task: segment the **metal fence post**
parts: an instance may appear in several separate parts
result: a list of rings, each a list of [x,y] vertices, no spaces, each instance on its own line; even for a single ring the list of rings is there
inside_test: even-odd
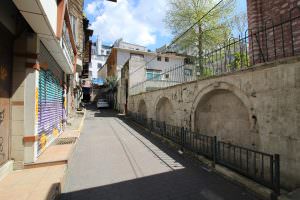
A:
[[[165,135],[166,133],[166,124],[164,120],[163,124],[163,128],[162,135]]]
[[[274,189],[277,195],[280,195],[280,156],[279,154],[275,154],[274,157],[274,168],[275,166],[274,173],[275,173],[274,176]]]
[[[150,120],[149,125],[149,129],[150,135],[153,127],[153,121],[151,117]]]
[[[214,136],[212,142],[212,153],[213,161],[212,165],[215,169],[215,165],[217,161],[217,153],[218,155],[217,146],[217,138],[218,137]]]
[[[181,141],[181,146],[184,147],[184,127],[181,127],[180,139]]]

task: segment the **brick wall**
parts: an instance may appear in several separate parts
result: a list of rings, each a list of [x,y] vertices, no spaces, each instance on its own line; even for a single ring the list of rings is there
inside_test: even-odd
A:
[[[271,61],[285,57],[300,55],[300,0],[247,0],[248,12],[249,34],[250,61],[254,64],[269,61]]]

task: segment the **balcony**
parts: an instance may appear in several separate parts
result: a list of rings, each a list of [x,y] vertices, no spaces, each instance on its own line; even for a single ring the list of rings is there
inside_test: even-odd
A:
[[[62,37],[60,41],[60,44],[63,50],[64,54],[67,59],[68,63],[71,65],[73,65],[74,61],[74,54],[73,52],[71,43],[69,35],[68,30],[66,27],[66,23],[64,21],[63,23],[63,32]]]
[[[57,16],[58,14],[58,5],[56,0],[29,0],[23,1],[17,0],[13,0],[17,8],[24,17],[33,30],[38,36],[49,52],[53,57],[63,71],[67,74],[74,74],[74,65],[73,67],[74,59],[74,54],[71,47],[70,50],[70,39],[66,31],[61,38],[62,39],[58,39],[57,34],[58,30],[57,26],[59,20]]]

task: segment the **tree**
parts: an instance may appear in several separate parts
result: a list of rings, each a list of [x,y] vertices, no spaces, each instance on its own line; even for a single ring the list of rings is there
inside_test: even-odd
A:
[[[247,14],[243,12],[240,13],[235,15],[234,15],[231,20],[231,26],[232,30],[237,31],[240,36],[243,37],[244,37],[245,32],[247,29],[248,25],[248,21]]]
[[[108,76],[106,79],[106,83],[104,84],[106,84],[108,88],[108,92],[110,101],[110,104],[114,107],[112,108],[116,108],[117,96],[117,91],[118,83],[117,76]]]
[[[169,9],[167,12],[165,20],[166,26],[172,31],[173,35],[178,36],[182,35],[182,37],[176,39],[176,48],[185,49],[192,49],[196,50],[196,55],[198,58],[199,68],[201,75],[203,71],[203,58],[204,50],[208,50],[224,43],[229,37],[231,33],[229,21],[230,17],[229,17],[233,10],[234,4],[234,0],[225,0],[218,6],[202,19],[203,16],[212,8],[216,5],[217,1],[215,0],[169,0]],[[184,32],[193,25],[195,25],[189,31]]]
[[[114,92],[117,88],[118,84],[117,76],[108,76],[106,79],[106,85],[108,86],[109,90]]]

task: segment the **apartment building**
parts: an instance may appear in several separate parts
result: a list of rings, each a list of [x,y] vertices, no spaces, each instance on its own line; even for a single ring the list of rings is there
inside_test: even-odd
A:
[[[103,44],[101,39],[102,38],[98,37],[96,43],[95,41],[92,45],[91,55],[92,54],[90,66],[89,71],[91,72],[92,76],[92,80],[97,83],[98,82],[104,82],[106,78],[105,76],[99,76],[98,73],[103,68],[106,61],[111,52],[111,46]]]
[[[122,112],[126,110],[126,97],[128,96],[129,88],[141,82],[148,80],[154,80],[152,85],[153,86],[149,85],[142,89],[146,90],[144,91],[156,88],[155,84],[162,81],[166,80],[170,80],[174,75],[171,71],[169,74],[165,73],[167,71],[177,66],[183,65],[185,61],[185,57],[178,55],[174,53],[160,53],[148,51],[146,47],[140,45],[136,45],[125,42],[121,39],[116,41],[112,48],[112,52],[108,58],[106,65],[102,72],[106,71],[107,76],[113,76],[117,77],[118,83],[117,98],[117,102],[114,103],[116,108]],[[193,71],[189,72],[192,76]]]

